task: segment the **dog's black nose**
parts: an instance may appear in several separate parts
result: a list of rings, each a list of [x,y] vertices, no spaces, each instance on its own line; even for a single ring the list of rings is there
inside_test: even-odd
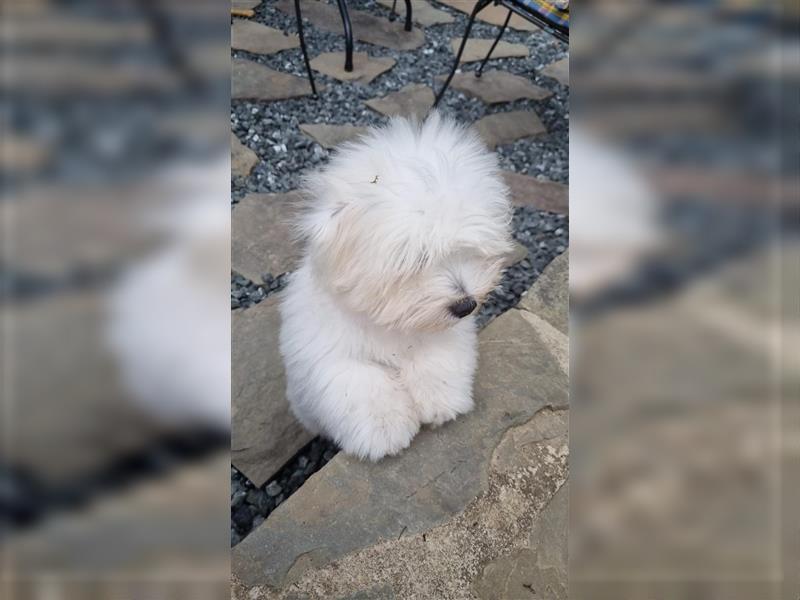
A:
[[[465,297],[450,306],[449,308],[452,314],[459,318],[465,317],[473,312],[477,305],[476,301],[471,297]]]

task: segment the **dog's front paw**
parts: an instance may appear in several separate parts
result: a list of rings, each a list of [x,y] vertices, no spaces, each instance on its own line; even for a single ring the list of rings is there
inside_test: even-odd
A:
[[[417,388],[413,393],[415,407],[419,419],[421,423],[437,427],[444,423],[470,411],[474,405],[470,394],[459,393],[452,390],[427,390]]]
[[[404,394],[397,393],[398,397],[386,398],[370,405],[369,409],[356,419],[352,430],[341,442],[342,449],[349,454],[375,461],[387,456],[395,455],[409,446],[420,427],[420,422],[409,398]]]

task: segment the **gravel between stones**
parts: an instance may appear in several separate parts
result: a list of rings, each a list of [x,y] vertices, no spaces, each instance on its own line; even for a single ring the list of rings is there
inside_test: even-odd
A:
[[[251,192],[283,192],[298,188],[302,172],[322,165],[330,153],[305,136],[299,129],[299,123],[379,125],[385,118],[365,106],[365,101],[398,90],[410,83],[424,83],[438,91],[437,75],[447,75],[454,59],[449,40],[462,37],[467,18],[464,14],[434,2],[434,6],[457,17],[454,23],[425,28],[426,43],[415,51],[396,51],[364,43],[354,43],[354,51],[395,58],[397,65],[367,85],[340,82],[315,72],[315,80],[328,86],[319,99],[309,97],[273,102],[234,101],[231,105],[231,126],[234,133],[261,158],[249,177],[232,182],[232,205]],[[491,60],[487,68],[501,69],[525,77],[554,94],[541,101],[523,100],[490,106],[450,88],[442,101],[442,110],[464,122],[473,122],[489,114],[517,110],[534,110],[548,129],[545,135],[500,146],[496,150],[504,169],[568,184],[568,88],[539,73],[542,67],[566,55],[567,47],[545,33],[507,30],[502,40],[527,45],[531,58]],[[477,314],[477,321],[481,327],[516,304],[548,263],[568,247],[568,217],[521,206],[515,209],[512,225],[515,238],[529,249],[529,256],[506,271],[500,285]],[[317,438],[303,449],[275,477],[258,489],[233,467],[231,471],[231,546],[235,545],[339,451],[331,442]],[[258,283],[234,273],[231,277],[231,309],[248,308],[286,286],[286,274],[265,273]],[[232,50],[232,56],[246,58],[287,73],[307,77],[300,49],[294,49],[267,56]],[[343,34],[322,32],[305,20],[306,38],[310,57],[344,48]],[[255,21],[281,30],[295,33],[295,21],[264,2],[256,10]],[[351,7],[388,18],[389,10],[370,0],[349,3]],[[474,25],[471,38],[494,38],[498,28],[479,22]],[[474,70],[479,63],[461,66],[465,70]]]

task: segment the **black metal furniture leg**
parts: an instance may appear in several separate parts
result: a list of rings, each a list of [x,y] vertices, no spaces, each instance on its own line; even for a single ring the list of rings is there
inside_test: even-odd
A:
[[[344,28],[346,48],[345,67],[346,72],[353,72],[353,40],[352,29],[346,2],[346,0],[337,0],[338,5]]]
[[[392,7],[390,12],[389,19],[390,21],[394,21],[396,17],[396,4],[397,0],[393,0]]]
[[[473,25],[475,19],[478,13],[489,4],[493,0],[478,0],[475,5],[467,23],[466,29],[450,73],[447,78],[442,88],[437,95],[433,107],[437,107],[441,99],[448,87],[459,65],[461,57]]]
[[[412,29],[412,11],[411,0],[405,0],[406,9],[405,30],[410,32]]]
[[[512,11],[510,9],[502,27],[493,44],[490,48],[486,56],[481,63],[476,73],[476,77],[479,78],[481,77],[483,69],[490,58],[494,50],[501,38],[507,27],[509,22],[512,15]]]
[[[299,0],[294,0],[295,8],[295,12],[300,44],[313,94],[316,96],[317,92],[313,75],[308,56],[307,49],[304,38],[304,34]]]

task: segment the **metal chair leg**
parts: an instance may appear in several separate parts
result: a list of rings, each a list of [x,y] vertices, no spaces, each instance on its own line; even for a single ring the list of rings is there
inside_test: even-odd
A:
[[[392,6],[389,17],[389,20],[393,22],[396,18],[396,4],[397,0],[393,0]]]
[[[490,48],[486,56],[481,63],[476,73],[476,77],[479,78],[481,77],[483,69],[490,58],[494,50],[501,38],[507,27],[509,22],[512,15],[512,11],[510,9],[502,27],[493,44]]]
[[[406,14],[405,25],[404,30],[410,32],[412,29],[412,13],[411,0],[405,0],[406,10]]]
[[[307,49],[304,38],[304,34],[299,0],[294,0],[296,18],[300,44],[307,71],[313,94],[316,96],[317,92],[313,75],[308,56]]]
[[[346,46],[345,71],[348,72],[353,72],[353,38],[351,24],[347,7],[346,0],[337,0],[337,2],[344,27],[345,39]]]
[[[448,87],[459,65],[461,57],[475,19],[478,13],[491,3],[493,0],[478,0],[469,18],[463,38],[458,51],[452,68],[442,88],[437,95],[433,107],[437,107],[441,99]]]

